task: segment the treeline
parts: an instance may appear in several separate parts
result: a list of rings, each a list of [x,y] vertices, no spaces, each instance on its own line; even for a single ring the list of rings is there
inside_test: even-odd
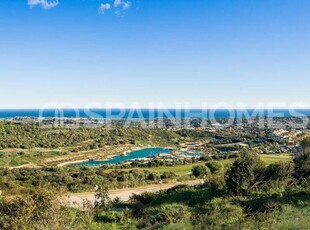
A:
[[[7,169],[0,169],[0,187],[4,194],[18,194],[28,189],[41,189],[45,188],[47,189],[54,188],[65,191],[72,192],[92,191],[96,185],[106,186],[110,189],[133,187],[156,183],[160,180],[167,181],[181,179],[179,176],[172,172],[156,173],[145,170],[138,170],[134,169],[126,171],[122,170],[110,170],[107,172],[100,168],[76,167],[61,168],[55,167],[47,167],[49,168],[27,169],[26,168],[20,169],[15,169],[11,170]]]
[[[106,182],[109,189],[125,188],[157,183],[161,180],[164,182],[170,182],[176,180],[183,180],[190,179],[193,175],[184,176],[180,176],[176,174],[169,169],[169,166],[184,165],[202,162],[208,162],[205,164],[210,166],[212,171],[212,165],[218,164],[222,165],[219,161],[213,161],[211,157],[206,156],[198,159],[197,158],[183,159],[177,159],[170,161],[159,159],[152,159],[146,162],[142,160],[137,160],[130,163],[131,164],[104,165],[100,167],[78,167],[74,166],[66,167],[54,167],[32,168],[18,168],[12,169],[0,168],[0,189],[6,194],[16,194],[28,189],[47,188],[45,189],[55,188],[70,192],[79,192],[92,191],[96,185],[102,185]],[[162,173],[149,172],[148,168],[162,167],[163,166],[167,167],[167,171]],[[193,173],[194,177],[197,174]],[[140,168],[138,170],[134,168]]]
[[[242,142],[252,146],[272,146],[276,143],[268,137],[270,131],[266,130],[261,131],[259,135],[251,129],[241,130],[220,130],[216,133],[205,130],[193,130],[189,129],[171,130],[156,128],[151,129],[139,127],[132,127],[128,128],[120,127],[109,128],[101,127],[89,127],[81,126],[77,128],[63,127],[41,127],[37,124],[31,123],[19,122],[0,121],[0,149],[29,149],[36,148],[55,149],[65,147],[67,151],[76,152],[106,148],[104,146],[129,145],[141,145],[164,146],[179,146],[180,142],[193,141],[204,141],[206,144],[200,148],[204,151],[208,147],[208,151],[216,154],[224,151],[228,152],[241,150],[233,144]],[[229,146],[220,146],[224,144],[232,144]]]
[[[0,124],[0,149],[15,148],[29,149],[34,148],[49,148],[72,147],[72,151],[77,151],[91,149],[102,148],[107,145],[130,144],[149,143],[167,145],[173,145],[180,136],[174,132],[161,129],[145,129],[137,127],[135,128],[112,128],[110,129],[102,127],[98,128],[88,128],[84,127],[74,128],[62,128],[58,127],[42,128],[37,124],[21,123],[17,123],[2,121]]]
[[[138,160],[140,159],[135,160],[128,164],[129,163],[121,163],[114,165],[105,165],[101,166],[101,168],[106,169],[120,169],[141,168],[145,168],[164,167],[162,166],[167,167],[181,165],[194,164],[192,163],[203,162],[208,161],[213,159],[212,157],[208,156],[202,156],[198,158],[195,157],[182,159],[168,159],[170,160],[158,158],[154,158],[147,160]]]

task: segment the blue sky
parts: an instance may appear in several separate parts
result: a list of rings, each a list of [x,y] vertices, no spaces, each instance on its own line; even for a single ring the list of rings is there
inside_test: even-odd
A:
[[[191,107],[200,107],[202,102],[212,106],[220,102],[232,104],[242,103],[249,107],[256,107],[258,103],[286,103],[290,104],[310,102],[310,0],[130,0],[126,1],[98,0],[60,0],[56,1],[38,0],[0,0],[0,108],[36,108],[53,103],[59,105],[70,103],[80,107],[88,106],[92,103],[103,105],[120,102],[127,108],[136,103],[142,107],[147,107],[151,103],[161,103],[168,107],[174,107],[176,103],[189,103]]]

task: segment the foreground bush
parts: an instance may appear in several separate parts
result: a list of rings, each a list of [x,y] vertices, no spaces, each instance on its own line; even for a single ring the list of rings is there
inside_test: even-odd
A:
[[[69,209],[62,206],[59,198],[49,191],[44,190],[40,190],[37,192],[31,192],[25,195],[12,198],[0,198],[0,230],[18,230],[22,229],[31,230],[49,230],[72,229],[87,229],[91,225],[92,219],[85,215],[77,212]]]

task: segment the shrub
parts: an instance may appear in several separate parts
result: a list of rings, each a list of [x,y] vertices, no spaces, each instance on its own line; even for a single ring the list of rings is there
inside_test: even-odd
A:
[[[295,167],[295,177],[300,180],[304,180],[309,182],[310,174],[310,152],[306,152],[306,153],[300,156],[301,157],[297,157],[294,159]]]
[[[137,227],[142,228],[148,228],[152,227],[154,229],[159,229],[163,227],[174,223],[178,223],[181,222],[186,223],[190,222],[191,213],[190,212],[187,206],[180,204],[166,204],[156,208],[151,208],[146,211],[144,218],[140,226]]]
[[[224,169],[223,164],[221,162],[215,161],[211,161],[206,163],[206,168],[207,166],[210,170],[212,174],[215,173],[222,172]]]
[[[136,201],[141,203],[145,205],[146,205],[150,203],[158,197],[159,196],[155,193],[147,192],[145,192],[139,195],[135,194],[134,193],[131,197],[131,199],[136,200]]]
[[[220,198],[216,198],[211,201],[203,206],[201,211],[203,214],[198,217],[196,225],[199,226],[199,229],[233,229],[242,221],[243,217],[243,210],[240,206],[232,204],[228,201],[224,199]]]
[[[243,152],[239,158],[233,164],[226,174],[226,183],[230,193],[234,194],[235,195],[241,195],[246,193],[255,183],[263,170],[264,165],[262,161],[260,159],[258,155],[249,153],[247,152]]]
[[[196,165],[198,166],[194,166],[192,169],[192,173],[195,177],[199,177],[202,178],[202,177],[210,175],[211,173],[210,169],[203,165]]]
[[[167,192],[168,194],[177,192],[182,191],[187,191],[191,189],[191,186],[187,185],[177,185],[173,187],[168,189]]]
[[[178,177],[175,173],[171,172],[165,172],[159,177],[162,179],[174,179]]]

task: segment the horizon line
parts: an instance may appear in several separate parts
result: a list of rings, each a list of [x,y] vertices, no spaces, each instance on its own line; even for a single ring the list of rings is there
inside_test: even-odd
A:
[[[261,108],[254,108],[250,107],[246,108],[225,108],[221,107],[213,108],[199,108],[195,107],[189,108],[175,108],[169,107],[165,108],[159,107],[161,108],[152,107],[154,108],[135,107],[129,108],[131,107],[113,107],[97,108],[93,107],[81,108],[72,108],[64,107],[54,108],[50,107],[52,108],[43,108],[45,109],[39,108],[0,108],[0,111],[11,110],[57,110],[61,109],[66,110],[107,110],[111,109],[126,110],[139,110],[137,109],[144,110],[228,110],[270,110],[274,109],[279,110],[295,110],[293,109],[300,110],[310,110],[310,108],[301,107],[287,108],[279,107],[275,107],[265,108],[267,107]]]

